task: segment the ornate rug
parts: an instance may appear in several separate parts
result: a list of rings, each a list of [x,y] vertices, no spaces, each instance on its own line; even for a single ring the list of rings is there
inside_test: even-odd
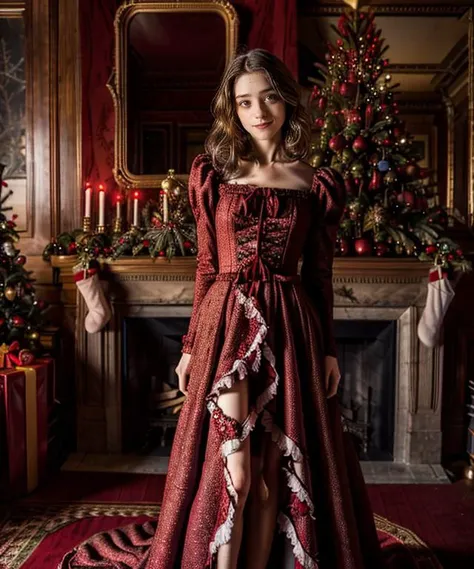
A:
[[[55,569],[65,553],[94,534],[131,523],[141,523],[156,518],[160,508],[158,504],[135,504],[91,503],[85,502],[48,504],[28,502],[17,504],[14,510],[4,514],[0,523],[0,569]],[[441,565],[432,551],[422,540],[411,531],[376,514],[376,525],[389,567],[400,569],[442,569]]]

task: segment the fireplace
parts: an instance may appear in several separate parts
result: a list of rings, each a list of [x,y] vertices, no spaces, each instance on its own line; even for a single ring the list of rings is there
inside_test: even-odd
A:
[[[369,414],[370,426],[366,433],[367,457],[392,458],[394,462],[409,464],[439,464],[441,452],[441,381],[443,348],[427,349],[417,340],[416,329],[425,301],[428,267],[415,259],[341,258],[335,261],[333,278],[335,294],[334,316],[337,322],[337,332],[342,349],[342,365],[345,370],[350,360],[349,340],[353,335],[350,327],[355,326],[363,337],[358,339],[365,347],[360,358],[369,358],[373,350],[388,350],[383,363],[390,368],[392,387],[386,392],[374,392],[374,385],[368,385],[365,394],[342,394],[343,401],[360,431]],[[195,260],[189,258],[168,260],[129,259],[116,262],[105,267],[108,272],[108,297],[112,303],[113,317],[108,326],[99,334],[87,335],[82,325],[86,310],[81,297],[77,297],[70,271],[74,259],[54,260],[61,274],[65,299],[74,310],[76,325],[77,445],[78,452],[97,453],[121,453],[126,449],[132,437],[127,415],[130,395],[124,389],[124,336],[139,319],[156,319],[165,323],[172,318],[181,319],[182,324],[190,315],[194,286]],[[388,412],[385,422],[374,418],[373,411],[382,399]],[[362,400],[366,406],[365,411],[356,407]]]

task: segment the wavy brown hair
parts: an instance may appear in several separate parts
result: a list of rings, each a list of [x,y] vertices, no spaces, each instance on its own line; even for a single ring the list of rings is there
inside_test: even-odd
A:
[[[246,73],[264,72],[273,88],[286,104],[286,117],[282,129],[282,140],[278,154],[279,159],[286,162],[304,159],[308,154],[310,143],[310,122],[308,114],[300,101],[300,88],[283,62],[273,54],[263,49],[254,49],[235,57],[226,70],[212,104],[213,124],[205,144],[206,151],[211,157],[213,165],[225,180],[239,175],[239,160],[256,160],[252,138],[242,126],[237,114],[234,89],[237,78]]]

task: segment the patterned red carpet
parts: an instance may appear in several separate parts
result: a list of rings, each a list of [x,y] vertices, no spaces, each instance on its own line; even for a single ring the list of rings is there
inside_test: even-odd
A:
[[[62,473],[45,487],[26,499],[8,508],[0,523],[0,567],[8,569],[55,569],[64,554],[73,547],[96,533],[131,523],[140,523],[156,518],[162,496],[164,476],[90,473]],[[381,541],[386,551],[406,555],[406,566],[427,569],[467,569],[474,566],[474,491],[459,483],[439,486],[379,485],[369,487]]]

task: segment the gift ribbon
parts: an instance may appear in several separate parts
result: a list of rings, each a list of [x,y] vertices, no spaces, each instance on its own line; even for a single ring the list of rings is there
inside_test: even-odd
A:
[[[27,469],[27,491],[30,492],[38,486],[38,430],[37,407],[37,369],[30,367],[17,367],[16,370],[25,372],[25,390],[26,426],[26,447]]]

